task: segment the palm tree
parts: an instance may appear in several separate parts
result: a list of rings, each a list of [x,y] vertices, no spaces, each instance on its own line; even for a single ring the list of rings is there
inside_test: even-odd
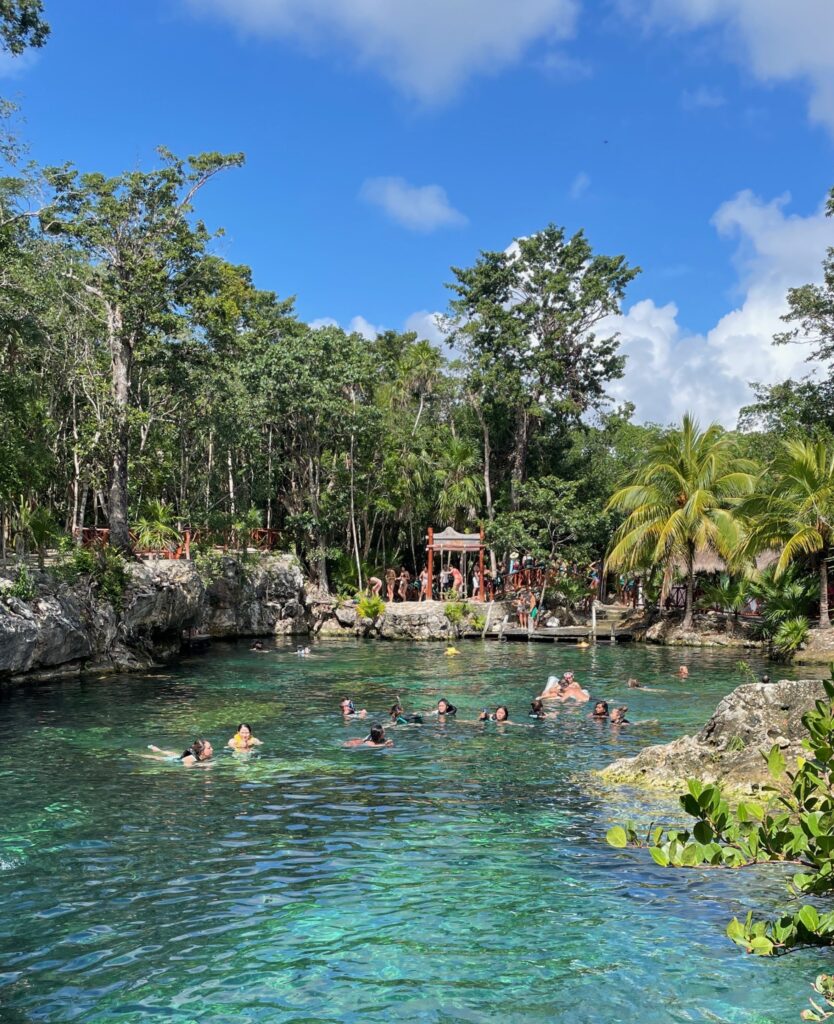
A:
[[[653,564],[663,564],[667,586],[676,563],[683,563],[687,584],[684,629],[692,626],[695,557],[698,552],[712,551],[728,559],[740,540],[740,525],[733,512],[741,497],[754,491],[756,464],[739,456],[733,438],[714,423],[703,431],[688,412],[680,428],[670,432],[648,450],[645,462],[636,468],[610,500],[606,509],[627,512],[627,517],[615,532],[606,562],[612,568],[632,569]]]
[[[828,593],[828,561],[834,541],[834,454],[828,450],[824,442],[801,439],[785,440],[771,467],[772,485],[768,491],[754,496],[744,504],[743,510],[750,522],[745,551],[754,553],[770,547],[782,548],[774,575],[777,580],[795,559],[802,555],[817,555],[819,559],[819,624],[821,628],[830,628]]]
[[[151,499],[146,505],[142,516],[137,519],[134,525],[134,530],[138,546],[142,549],[150,551],[154,560],[158,559],[160,553],[175,547],[179,536],[173,524],[173,512],[161,499]]]
[[[438,504],[438,509],[441,520],[457,528],[462,518],[471,519],[475,517],[483,489],[483,481],[478,451],[465,440],[453,437],[446,442],[440,457],[436,473],[440,489]]]

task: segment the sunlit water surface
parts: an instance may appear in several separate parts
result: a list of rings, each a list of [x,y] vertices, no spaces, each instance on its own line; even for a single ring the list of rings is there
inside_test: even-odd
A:
[[[253,655],[246,645],[222,646],[160,674],[35,686],[0,695],[0,1017],[1,1021],[166,1022],[458,1021],[545,1022],[784,1022],[797,1019],[820,958],[797,956],[766,962],[743,956],[723,935],[727,919],[751,905],[766,912],[784,901],[783,879],[771,873],[660,869],[644,851],[615,851],[604,843],[604,832],[618,819],[675,813],[673,802],[653,806],[634,794],[605,792],[588,770],[700,726],[722,695],[741,682],[733,655],[622,646],[585,650],[534,644],[463,644],[460,658],[446,658],[442,646],[335,641],[317,644],[312,657],[299,660],[288,647]],[[482,706],[506,702],[523,727],[485,726],[458,721],[397,729],[390,750],[344,749],[345,739],[366,734],[367,723],[342,723],[336,705],[345,694],[380,718],[397,695],[409,710],[430,709],[442,694],[460,706],[459,719],[475,718]],[[527,728],[526,710],[548,674],[572,668],[595,696],[629,704],[633,727],[617,731],[588,720],[588,706],[564,708],[556,719]],[[206,735],[221,749],[240,719],[250,721],[264,745],[254,757],[221,752],[211,768],[189,770],[143,758],[148,742],[181,750],[195,735]],[[666,693],[626,691],[630,674]],[[688,682],[673,679],[681,660],[691,667]]]

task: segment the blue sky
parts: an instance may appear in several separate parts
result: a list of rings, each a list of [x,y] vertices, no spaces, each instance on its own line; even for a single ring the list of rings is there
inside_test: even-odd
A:
[[[259,286],[296,296],[299,315],[312,322],[328,318],[361,328],[416,326],[436,338],[432,314],[445,308],[450,265],[469,265],[483,248],[499,248],[554,221],[571,231],[583,226],[597,251],[624,253],[643,268],[618,323],[630,368],[616,395],[636,402],[638,419],[673,419],[686,407],[731,424],[750,378],[774,380],[802,370],[803,352],[770,349],[787,286],[814,278],[834,227],[820,211],[834,177],[834,2],[812,0],[560,0],[423,0],[419,6],[391,0],[163,0],[108,4],[86,0],[46,0],[54,35],[36,56],[0,64],[0,92],[19,101],[34,158],[110,172],[151,164],[158,143],[182,154],[204,150],[244,150],[248,164],[212,183],[200,198],[199,211],[209,224],[227,229],[219,248],[228,259],[252,265]]]

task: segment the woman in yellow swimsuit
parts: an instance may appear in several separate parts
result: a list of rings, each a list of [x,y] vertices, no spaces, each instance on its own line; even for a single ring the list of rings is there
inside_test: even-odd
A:
[[[250,725],[246,723],[240,723],[237,730],[236,734],[228,741],[227,746],[234,750],[243,752],[247,751],[251,751],[254,747],[262,745],[262,741],[254,737]]]

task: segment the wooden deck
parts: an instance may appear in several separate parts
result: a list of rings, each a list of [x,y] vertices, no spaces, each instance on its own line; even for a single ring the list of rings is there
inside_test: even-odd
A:
[[[483,639],[515,641],[530,641],[534,642],[567,643],[592,642],[591,626],[571,626],[550,628],[543,626],[532,632],[517,626],[507,626],[503,631],[490,629]],[[611,624],[599,623],[597,628],[596,643],[610,643],[613,636],[614,642],[628,642],[634,639],[631,630],[617,627],[611,628]],[[481,633],[470,629],[463,634],[463,639],[481,639]]]

